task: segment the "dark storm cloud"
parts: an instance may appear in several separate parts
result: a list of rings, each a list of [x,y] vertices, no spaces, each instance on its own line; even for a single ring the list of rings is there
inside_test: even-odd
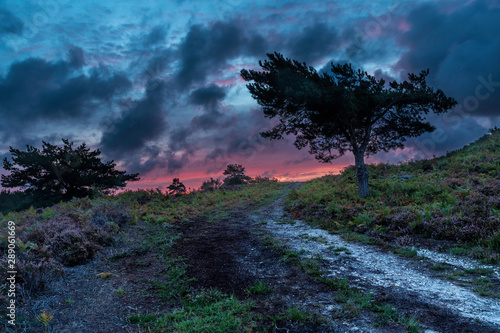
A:
[[[172,174],[177,172],[189,163],[191,157],[196,150],[188,150],[181,153],[175,152],[169,149],[165,150],[155,145],[146,145],[139,151],[134,154],[135,159],[127,159],[124,167],[131,172],[137,172],[141,174],[144,174],[154,170],[161,170],[162,173],[167,174]]]
[[[168,26],[159,25],[154,27],[149,34],[144,37],[144,45],[147,46],[151,46],[163,43],[166,39],[168,30]]]
[[[180,48],[181,68],[177,76],[177,83],[180,88],[185,88],[194,83],[200,83],[204,82],[208,75],[216,72],[222,69],[226,65],[228,60],[244,55],[263,55],[266,48],[265,40],[261,37],[255,34],[249,34],[241,27],[237,23],[231,22],[217,22],[208,27],[200,25],[192,25]]]
[[[188,147],[188,137],[193,133],[191,129],[188,127],[178,127],[173,129],[172,129],[169,136],[170,141],[170,148],[175,151],[182,150],[183,148]]]
[[[323,23],[317,23],[315,24],[304,28],[301,33],[293,34],[290,41],[286,47],[289,51],[291,57],[300,61],[311,62],[319,60],[324,56],[330,56],[332,52],[338,49],[340,40],[339,39],[336,30]]]
[[[203,129],[205,130],[217,127],[223,125],[219,122],[225,117],[220,110],[220,102],[226,95],[225,89],[214,84],[211,85],[194,90],[190,95],[189,101],[193,104],[203,106],[204,112],[202,115],[194,117],[191,121],[191,127],[194,132],[199,129]]]
[[[214,109],[217,107],[217,103],[225,97],[226,95],[225,89],[214,84],[210,84],[209,86],[199,88],[193,91],[190,95],[190,102],[196,105],[200,105],[204,106],[208,109]]]
[[[0,9],[0,35],[5,34],[14,34],[21,35],[23,31],[24,25],[22,21],[16,16],[11,12],[4,9]]]
[[[78,68],[82,67],[85,63],[85,57],[82,49],[78,47],[72,46],[69,48],[68,55],[68,64],[73,68]]]
[[[122,112],[118,118],[107,120],[103,125],[103,134],[101,140],[101,145],[105,153],[111,156],[122,157],[127,153],[134,152],[143,147],[149,142],[158,139],[167,127],[165,116],[163,113],[164,93],[164,84],[159,83],[156,89],[146,90],[146,96],[142,99],[133,102]]]
[[[225,152],[224,150],[220,148],[216,148],[211,152],[208,155],[207,153],[206,159],[209,160],[215,160],[222,157],[225,157]]]
[[[431,85],[435,85],[454,97],[467,110],[470,115],[496,116],[500,115],[498,107],[500,103],[500,62],[498,61],[500,53],[500,19],[500,8],[490,5],[488,1],[479,0],[459,8],[449,14],[441,8],[442,4],[435,5],[427,4],[415,8],[406,18],[411,29],[400,36],[399,42],[408,49],[399,62],[398,67],[406,71],[417,72],[424,69],[429,68],[431,72],[429,78]]]
[[[29,58],[12,64],[4,78],[0,78],[0,115],[3,119],[2,124],[8,124],[8,126],[1,126],[5,132],[19,131],[21,127],[34,123],[42,119],[47,120],[59,120],[76,118],[91,115],[95,110],[95,103],[109,102],[113,97],[130,89],[132,83],[122,74],[109,74],[106,68],[95,68],[88,74],[83,74],[80,68],[84,63],[84,57],[81,49],[73,47],[69,49],[68,60],[52,62],[37,58]]]

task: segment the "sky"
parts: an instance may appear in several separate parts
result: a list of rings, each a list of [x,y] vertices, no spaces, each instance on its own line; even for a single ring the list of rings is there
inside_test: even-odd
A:
[[[261,175],[286,180],[302,181],[330,173],[337,173],[354,160],[349,153],[330,164],[319,163],[306,149],[298,150],[293,146],[293,136],[276,142],[261,138],[259,133],[272,127],[272,121],[264,117],[260,107],[250,95],[240,75],[241,69],[260,69],[258,61],[266,59],[266,53],[279,52],[286,57],[305,62],[320,71],[326,71],[334,63],[347,63],[389,80],[405,80],[409,72],[417,73],[429,68],[428,83],[459,102],[449,114],[428,117],[437,130],[408,141],[404,149],[376,155],[368,159],[369,163],[387,162],[395,163],[441,155],[476,140],[500,122],[500,2],[493,0],[334,1],[184,0],[171,1],[91,0],[86,1],[52,0],[21,1],[7,0],[0,3],[0,158],[9,157],[9,147],[41,146],[42,140],[55,144],[62,144],[62,138],[100,150],[105,161],[114,160],[120,169],[140,173],[141,181],[129,184],[129,188],[165,188],[177,177],[188,186],[194,188],[210,177],[220,178],[227,164],[243,164],[249,176]]]

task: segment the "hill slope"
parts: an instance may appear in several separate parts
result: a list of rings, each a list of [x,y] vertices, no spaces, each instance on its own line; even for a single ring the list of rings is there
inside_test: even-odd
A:
[[[348,167],[341,175],[330,175],[307,182],[299,189],[292,192],[287,200],[287,208],[297,216],[303,217],[311,223],[333,232],[355,232],[351,236],[360,238],[369,237],[372,242],[406,245],[424,244],[440,248],[450,248],[457,253],[462,252],[489,262],[499,262],[500,255],[500,129],[495,128],[489,133],[470,145],[439,158],[406,163],[398,165],[381,164],[369,166],[371,196],[365,199],[358,198],[354,167]]]

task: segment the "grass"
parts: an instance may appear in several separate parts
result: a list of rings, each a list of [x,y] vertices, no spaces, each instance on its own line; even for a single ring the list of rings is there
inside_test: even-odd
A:
[[[495,271],[494,270],[490,268],[481,267],[477,267],[475,268],[469,269],[465,269],[464,272],[468,274],[487,275],[491,274]]]
[[[498,289],[494,287],[496,287],[491,281],[488,277],[483,276],[475,279],[476,280],[471,281],[473,285],[474,285],[473,290],[481,296],[485,296],[497,298],[500,298],[500,292],[496,291]]]
[[[248,294],[263,295],[267,294],[273,291],[275,288],[264,282],[260,281],[259,281],[245,290]]]
[[[193,295],[197,300],[193,302],[186,302],[184,307],[162,316],[155,319],[153,323],[155,328],[163,331],[184,332],[188,333],[203,332],[217,332],[226,333],[240,332],[245,330],[250,331],[255,325],[255,316],[251,311],[253,306],[252,302],[248,301],[242,302],[233,297],[212,290],[212,294],[207,297],[203,293]],[[216,297],[212,297],[215,292]]]
[[[410,258],[414,258],[417,257],[418,251],[415,249],[404,247],[400,247],[402,248],[395,248],[394,247],[393,252],[402,256]]]
[[[438,276],[442,276],[449,280],[458,281],[461,286],[467,287],[472,286],[472,290],[479,295],[489,297],[500,298],[500,289],[493,283],[488,275],[494,274],[494,269],[483,267],[477,267],[469,269],[459,269],[447,264],[437,263],[429,267],[432,270],[439,272]]]
[[[376,327],[384,325],[388,323],[389,321],[394,322],[398,320],[399,315],[397,310],[392,306],[388,304],[384,305],[375,307],[374,310],[379,313],[378,314],[375,324]]]
[[[352,254],[352,252],[348,249],[344,247],[329,246],[328,249],[329,249],[336,255],[340,255],[343,251],[346,254]]]
[[[149,281],[156,290],[156,291],[160,297],[168,300],[172,300],[178,298],[187,294],[190,290],[190,283],[196,280],[187,277],[186,273],[187,265],[184,263],[182,258],[169,258],[165,264],[167,271],[165,278],[166,282],[162,283],[154,280]]]
[[[394,245],[403,248],[411,246],[413,241],[420,239],[431,239],[445,241],[451,254],[472,256],[486,263],[500,263],[500,194],[498,180],[500,176],[500,160],[492,157],[500,155],[500,129],[496,128],[476,142],[442,157],[393,165],[387,164],[368,165],[370,177],[370,196],[364,199],[358,198],[356,176],[354,166],[348,167],[340,175],[329,175],[306,182],[298,189],[291,191],[286,200],[286,207],[294,216],[299,216],[312,226],[322,228],[332,233],[340,233],[345,240],[367,244]],[[413,252],[402,252],[403,255],[415,256]]]
[[[431,270],[438,271],[443,271],[447,270],[452,269],[452,266],[445,264],[440,263],[436,263],[429,267]]]
[[[125,290],[124,290],[121,288],[113,290],[115,291],[116,295],[118,298],[122,298],[124,297],[126,293]]]
[[[285,318],[293,321],[302,323],[306,323],[313,320],[313,316],[306,312],[296,307],[291,307],[287,310]]]
[[[420,324],[418,318],[414,316],[409,317],[405,316],[401,316],[398,320],[410,333],[416,333],[420,332]]]
[[[469,255],[470,251],[470,250],[466,248],[460,247],[456,246],[458,247],[453,247],[449,250],[451,254],[461,256],[465,256]]]
[[[154,321],[157,319],[157,315],[155,314],[144,314],[146,315],[139,314],[136,314],[129,316],[127,319],[128,322],[132,324],[146,324]]]
[[[398,314],[396,309],[391,304],[380,304],[374,301],[374,295],[370,292],[349,285],[349,281],[345,278],[331,277],[326,275],[326,272],[321,269],[321,260],[312,258],[305,257],[305,250],[294,251],[276,239],[268,235],[262,239],[263,243],[269,246],[282,255],[282,261],[289,262],[296,266],[309,275],[314,277],[319,281],[335,292],[335,301],[342,303],[342,311],[336,315],[345,318],[358,316],[362,310],[368,310],[378,313],[378,318],[373,325],[380,326],[386,324],[389,320],[400,323],[410,332],[419,332],[419,322],[416,317],[406,317]],[[332,250],[344,251],[347,249],[339,247],[333,247]]]

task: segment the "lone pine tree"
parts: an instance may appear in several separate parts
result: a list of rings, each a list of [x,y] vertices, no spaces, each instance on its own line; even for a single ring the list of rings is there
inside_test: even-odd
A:
[[[295,134],[294,145],[299,149],[309,146],[309,150],[320,162],[328,162],[343,155],[348,151],[354,153],[359,197],[369,196],[368,175],[364,157],[384,151],[403,147],[407,137],[415,137],[435,129],[430,123],[425,121],[425,115],[432,111],[437,114],[446,112],[458,103],[452,98],[448,97],[440,90],[435,90],[427,85],[426,80],[429,70],[423,71],[418,75],[409,73],[407,81],[386,83],[384,79],[378,79],[364,71],[354,70],[350,64],[339,65],[331,64],[331,73],[319,73],[313,68],[297,61],[289,59],[278,53],[267,54],[268,60],[258,62],[263,71],[242,69],[241,75],[245,81],[254,81],[246,85],[252,96],[263,108],[264,115],[269,118],[278,118],[279,122],[271,129],[260,134],[271,139],[283,139],[284,135]]]

